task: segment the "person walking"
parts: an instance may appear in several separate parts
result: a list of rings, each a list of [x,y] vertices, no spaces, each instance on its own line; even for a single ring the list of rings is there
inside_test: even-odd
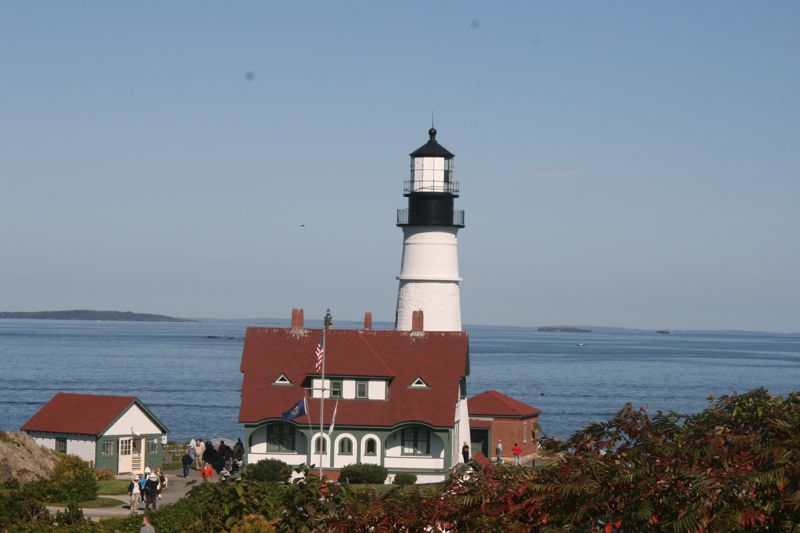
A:
[[[206,463],[201,471],[201,476],[204,482],[208,481],[214,477],[214,471],[210,463]]]
[[[206,446],[202,439],[198,439],[196,447],[196,455],[195,457],[197,470],[201,470],[203,466],[205,450]]]
[[[502,441],[498,440],[496,447],[496,454],[497,464],[503,464],[503,460],[502,456],[503,448]]]
[[[128,492],[130,500],[130,509],[133,514],[137,509],[138,503],[140,499],[140,490],[139,480],[136,475],[132,475],[131,480],[128,486]]]
[[[469,452],[470,448],[468,444],[465,442],[464,443],[461,450],[464,464],[469,462]]]
[[[160,467],[157,467],[155,471],[159,481],[158,496],[159,501],[162,497],[162,491],[167,488],[167,477],[163,472]]]
[[[139,501],[144,503],[145,499],[145,489],[147,478],[143,475],[145,474],[139,474],[139,478],[138,482],[140,487],[139,496]]]
[[[142,526],[139,531],[139,533],[156,533],[156,532],[153,526],[151,525],[149,520],[147,516],[144,516],[143,519]]]
[[[514,443],[513,447],[512,448],[512,452],[514,459],[515,463],[517,466],[521,466],[521,456],[522,450],[518,443]]]
[[[147,479],[145,487],[145,498],[146,496],[145,511],[150,510],[151,507],[155,511],[157,507],[157,500],[159,484],[158,476],[155,472],[151,472]]]
[[[189,472],[190,466],[194,463],[194,459],[192,458],[191,454],[187,452],[187,453],[183,455],[181,462],[183,467],[183,476],[185,479],[189,477]]]

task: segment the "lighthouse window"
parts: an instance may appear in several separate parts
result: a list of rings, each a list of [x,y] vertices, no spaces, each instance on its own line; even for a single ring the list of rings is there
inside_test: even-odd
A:
[[[424,428],[410,428],[402,430],[402,440],[403,444],[402,453],[404,455],[429,455],[430,445],[430,431]]]

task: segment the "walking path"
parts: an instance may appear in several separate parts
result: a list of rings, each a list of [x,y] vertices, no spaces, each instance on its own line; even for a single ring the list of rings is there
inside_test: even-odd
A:
[[[162,491],[162,499],[157,501],[157,506],[174,503],[185,496],[194,485],[203,482],[198,471],[191,469],[189,479],[183,479],[181,471],[173,471],[165,472],[168,478],[168,487]],[[132,514],[129,506],[130,500],[127,493],[122,495],[106,495],[102,497],[120,500],[120,505],[111,507],[93,508],[86,508],[82,509],[85,517],[97,521],[104,518],[123,518]],[[48,506],[49,510],[53,513],[64,510],[64,507]],[[145,504],[140,502],[136,511],[140,515],[144,513]],[[119,479],[130,479],[130,476],[119,476]],[[218,481],[218,476],[214,476],[213,482]]]

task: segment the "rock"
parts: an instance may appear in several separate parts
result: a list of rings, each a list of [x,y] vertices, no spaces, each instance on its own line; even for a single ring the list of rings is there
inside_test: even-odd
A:
[[[0,483],[4,483],[12,478],[24,483],[39,479],[51,479],[59,459],[55,453],[39,446],[31,437],[23,433],[0,432]]]

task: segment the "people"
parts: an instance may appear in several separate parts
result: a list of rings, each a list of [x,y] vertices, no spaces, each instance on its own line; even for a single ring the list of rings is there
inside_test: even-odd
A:
[[[156,474],[158,477],[159,484],[158,491],[158,499],[162,499],[162,492],[167,486],[167,480],[166,476],[163,472],[160,467],[156,467]]]
[[[144,503],[145,499],[145,488],[147,479],[146,478],[143,474],[139,474],[139,484],[140,488],[139,495],[139,501]]]
[[[138,503],[140,499],[140,491],[141,491],[138,478],[135,474],[131,476],[131,480],[128,486],[128,492],[130,500],[130,509],[132,513],[136,511]]]
[[[208,481],[214,477],[214,471],[210,463],[205,463],[201,471],[201,476],[204,482]]]
[[[233,458],[238,461],[242,459],[244,454],[244,447],[241,438],[238,438],[233,448]]]
[[[189,452],[183,455],[181,462],[183,467],[183,477],[188,479],[189,475],[189,470],[191,465],[193,464],[194,460]]]
[[[466,441],[464,443],[461,450],[464,464],[469,462],[469,452],[470,448]]]
[[[142,522],[142,526],[139,531],[139,533],[156,533],[154,527],[151,525],[149,520],[147,516],[144,516]]]
[[[196,461],[196,466],[197,470],[201,470],[203,466],[204,459],[204,455],[206,447],[202,439],[198,439],[197,442],[196,449],[195,447],[196,453],[195,459]]]
[[[147,479],[145,486],[145,510],[149,510],[152,506],[152,510],[156,510],[157,504],[157,499],[159,487],[159,480],[157,475],[155,472],[151,472]]]
[[[497,464],[503,464],[503,460],[502,455],[503,448],[502,441],[498,440],[496,447],[496,452]]]
[[[515,442],[512,448],[512,453],[514,457],[515,464],[518,466],[521,466],[521,456],[522,450],[520,446]]]

